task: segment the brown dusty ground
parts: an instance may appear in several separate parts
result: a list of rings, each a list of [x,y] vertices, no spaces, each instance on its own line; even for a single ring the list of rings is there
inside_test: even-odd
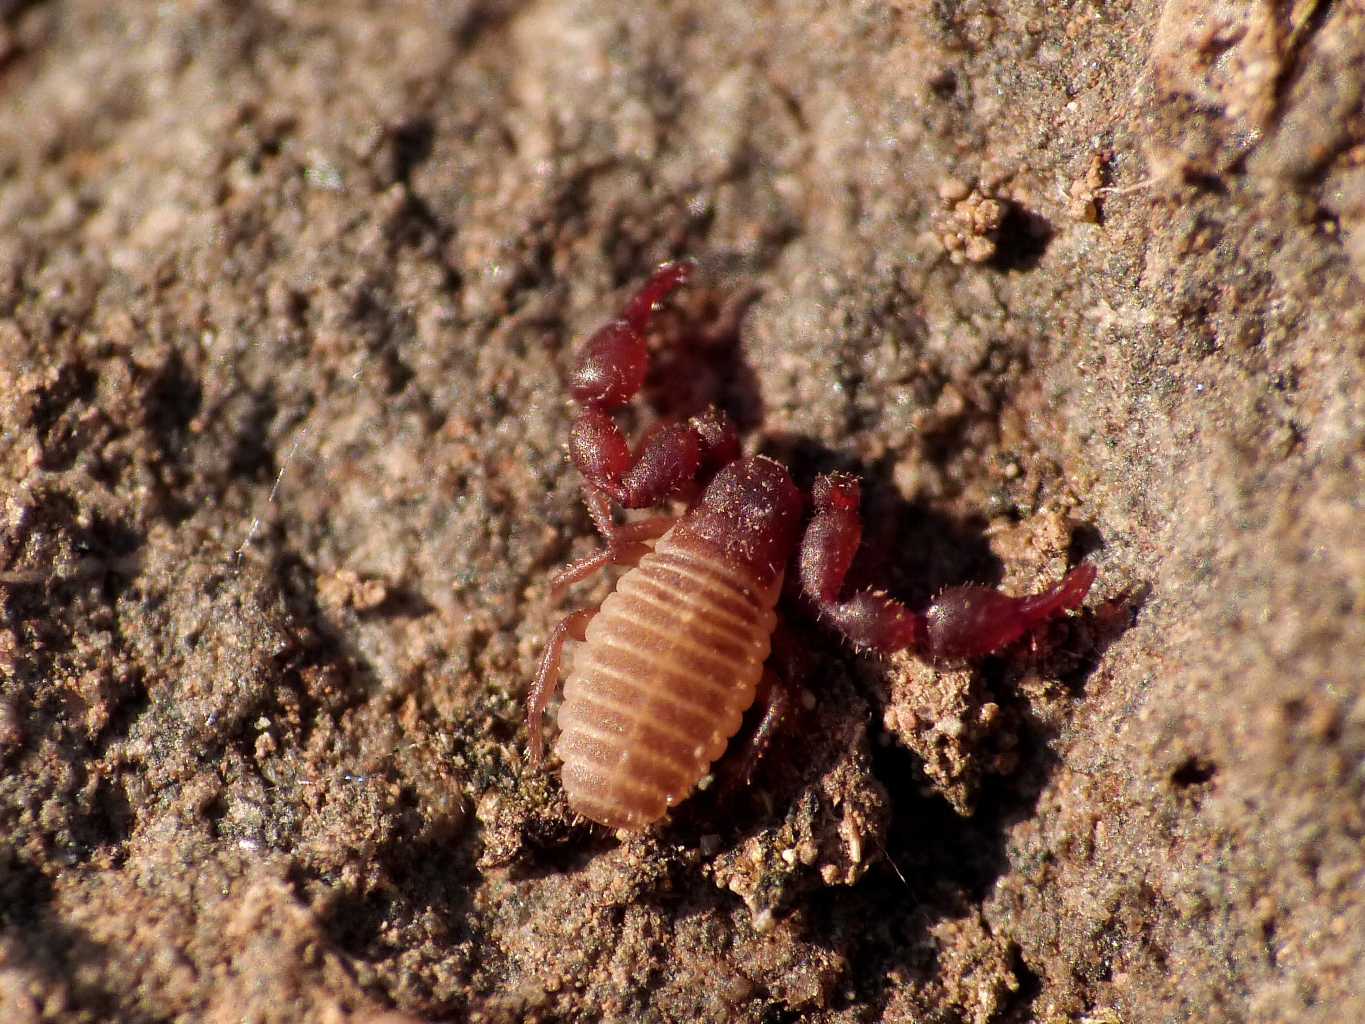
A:
[[[137,3],[0,1],[0,1021],[242,1021],[519,1020],[1048,1022],[1365,1020],[1365,9],[1358,0],[890,4],[537,2]],[[545,591],[546,573],[594,543],[563,453],[571,349],[659,259],[700,255],[705,279],[661,317],[662,374],[689,384],[648,394],[642,419],[716,399],[803,481],[836,465],[862,474],[868,493],[868,573],[913,603],[963,578],[1032,589],[1084,556],[1101,568],[1088,609],[1025,649],[962,671],[857,655],[814,631],[804,707],[747,792],[727,801],[705,792],[648,834],[621,840],[572,818],[554,775],[526,772],[520,701],[558,606]]]

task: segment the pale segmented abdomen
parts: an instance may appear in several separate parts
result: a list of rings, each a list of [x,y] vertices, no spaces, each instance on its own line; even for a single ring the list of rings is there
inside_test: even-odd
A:
[[[743,568],[730,564],[702,544],[674,539],[671,530],[617,585],[587,629],[585,642],[576,650],[559,715],[561,732],[556,748],[563,762],[562,781],[571,806],[588,818],[616,828],[640,828],[660,818],[669,807],[685,797],[725,749],[755,697],[776,622],[774,608],[782,583],[781,576],[761,589]]]

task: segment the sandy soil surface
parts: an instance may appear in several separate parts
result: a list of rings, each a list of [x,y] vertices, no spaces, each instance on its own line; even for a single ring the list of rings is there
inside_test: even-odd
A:
[[[1046,1022],[1365,1020],[1365,8],[1356,0],[778,4],[542,2],[133,3],[0,1],[0,1018],[6,1022],[791,1021]],[[911,603],[964,579],[1032,590],[1084,557],[1101,572],[1086,609],[1024,647],[964,669],[858,654],[814,627],[801,709],[747,790],[726,800],[706,791],[650,832],[620,839],[573,816],[553,772],[528,771],[521,701],[550,627],[569,609],[601,600],[609,580],[552,601],[547,574],[595,545],[563,447],[573,414],[562,389],[574,347],[663,258],[699,256],[701,280],[659,317],[657,373],[633,424],[718,401],[802,482],[838,466],[866,481],[868,574]]]

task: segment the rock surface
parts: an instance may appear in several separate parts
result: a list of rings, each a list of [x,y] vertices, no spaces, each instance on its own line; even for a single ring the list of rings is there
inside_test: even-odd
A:
[[[1365,1020],[1365,11],[1358,3],[906,4],[542,2],[144,3],[0,2],[0,1020],[31,1021],[938,1021],[953,1023]],[[699,255],[703,279],[660,316],[660,358],[637,422],[718,401],[803,481],[837,466],[866,480],[866,575],[914,603],[962,579],[1030,590],[1084,556],[1101,570],[1087,609],[1025,648],[965,669],[859,656],[813,629],[802,709],[744,793],[702,792],[654,831],[621,839],[572,819],[553,774],[526,771],[520,702],[548,631],[563,609],[601,599],[607,580],[552,602],[546,574],[594,543],[563,448],[572,414],[562,388],[574,347],[660,259]]]

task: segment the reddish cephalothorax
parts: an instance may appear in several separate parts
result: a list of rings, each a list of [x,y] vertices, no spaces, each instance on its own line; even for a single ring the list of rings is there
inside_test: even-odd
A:
[[[647,367],[645,332],[654,308],[689,278],[694,265],[679,261],[661,266],[619,314],[586,341],[571,381],[571,394],[583,408],[570,437],[570,456],[584,478],[586,505],[606,544],[602,550],[560,571],[551,582],[557,590],[612,564],[632,566],[598,609],[572,613],[554,628],[528,699],[527,721],[532,765],[543,761],[542,715],[558,683],[565,641],[582,641],[564,688],[557,752],[563,761],[562,781],[571,806],[592,821],[619,828],[642,829],[688,795],[736,733],[745,712],[760,699],[764,713],[749,744],[755,757],[789,705],[788,684],[767,664],[786,574],[794,571],[801,603],[859,647],[888,652],[907,648],[934,659],[969,659],[996,651],[1082,603],[1096,575],[1093,565],[1079,565],[1049,590],[1019,599],[974,585],[947,588],[921,613],[878,591],[843,592],[845,576],[860,545],[859,485],[845,473],[819,477],[811,492],[812,516],[803,524],[805,501],[783,466],[767,457],[742,455],[736,429],[725,414],[713,409],[684,423],[664,423],[649,432],[633,453],[611,416],[641,389]],[[682,516],[615,525],[610,502],[635,510],[690,496],[700,492]]]

